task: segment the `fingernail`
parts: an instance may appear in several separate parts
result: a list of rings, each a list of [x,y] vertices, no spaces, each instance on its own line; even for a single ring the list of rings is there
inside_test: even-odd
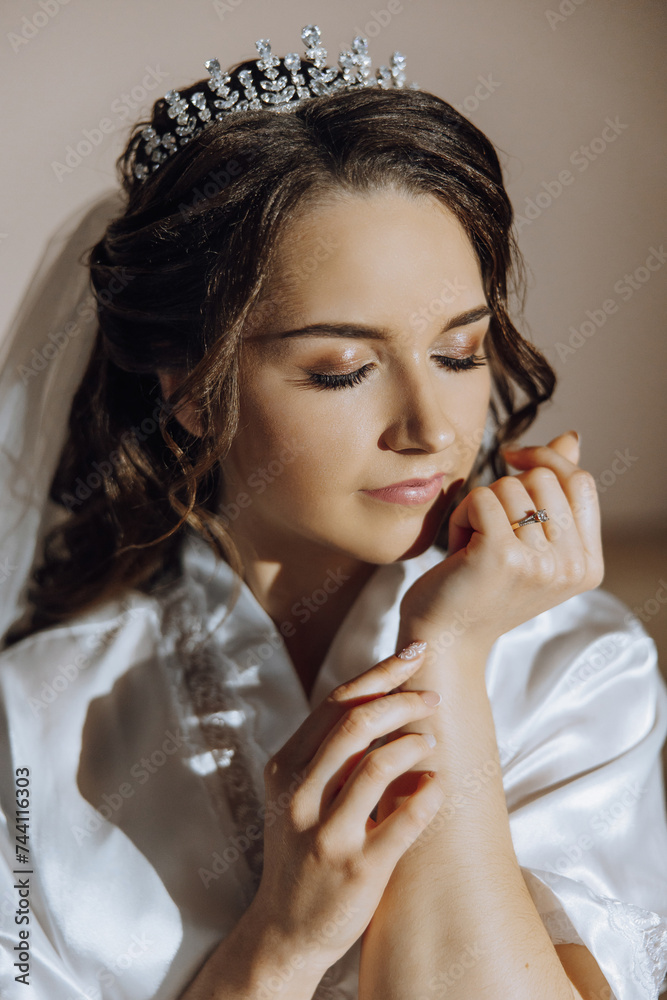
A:
[[[442,700],[441,694],[435,691],[428,691],[420,692],[421,698],[427,705],[432,706],[436,706],[440,704]]]
[[[418,656],[426,649],[427,643],[424,641],[413,641],[396,654],[399,658],[407,660],[415,659]]]
[[[429,746],[434,747],[437,742],[435,735],[428,733],[423,734],[424,738],[429,745]]]
[[[579,433],[575,430],[570,430],[568,433],[572,436],[573,436],[576,442],[580,445],[581,443],[581,439]]]

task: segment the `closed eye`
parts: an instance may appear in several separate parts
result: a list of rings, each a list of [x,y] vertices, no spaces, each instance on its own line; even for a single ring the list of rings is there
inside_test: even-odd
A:
[[[319,389],[335,389],[348,387],[358,384],[368,377],[374,365],[369,363],[354,372],[340,375],[333,375],[325,373],[309,372],[307,378],[299,384],[312,385]],[[480,367],[484,367],[487,357],[473,354],[469,356],[461,358],[434,355],[437,362],[450,371],[457,372],[467,371]]]

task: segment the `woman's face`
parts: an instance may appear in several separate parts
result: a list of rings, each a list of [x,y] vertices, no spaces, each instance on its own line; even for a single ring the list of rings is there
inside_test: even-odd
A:
[[[379,565],[416,555],[432,544],[448,500],[446,489],[457,480],[467,478],[481,442],[490,398],[490,373],[486,363],[471,367],[483,354],[489,315],[477,258],[459,222],[437,200],[385,191],[368,195],[333,196],[299,212],[284,235],[270,285],[245,328],[241,362],[239,431],[223,464],[224,485],[223,510],[233,536],[247,540],[259,559],[305,558],[313,547]],[[442,473],[441,489],[419,502],[390,502],[367,492],[407,480],[426,479]]]

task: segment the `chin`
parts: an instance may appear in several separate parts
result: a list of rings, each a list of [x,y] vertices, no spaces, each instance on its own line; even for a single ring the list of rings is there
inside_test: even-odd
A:
[[[366,544],[351,549],[350,554],[361,561],[377,565],[383,565],[417,557],[427,550],[434,543],[431,539],[421,537],[408,543],[398,544],[390,539],[378,540],[375,544],[371,538]]]
[[[435,541],[441,518],[426,517],[410,531],[404,523],[399,524],[394,530],[389,526],[383,527],[375,522],[363,536],[351,544],[348,551],[351,556],[364,562],[381,565],[417,557],[427,550]]]
[[[377,548],[390,551],[394,553],[387,558],[375,560],[379,562],[385,563],[414,558],[420,555],[434,544],[440,528],[448,501],[444,494],[440,493],[431,506],[422,517],[421,524],[417,519],[412,531],[408,531],[406,525],[400,526],[393,533],[390,527],[385,528],[381,536],[376,526],[373,532],[377,539]],[[405,512],[406,508],[398,508],[401,512]]]

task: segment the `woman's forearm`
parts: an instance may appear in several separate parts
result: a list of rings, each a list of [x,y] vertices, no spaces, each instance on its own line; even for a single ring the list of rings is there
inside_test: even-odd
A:
[[[412,689],[438,689],[444,698],[437,715],[405,729],[412,731],[433,731],[439,741],[432,756],[413,770],[436,770],[446,795],[440,812],[398,864],[362,941],[359,1000],[433,1000],[444,993],[454,1000],[486,995],[497,1000],[570,1000],[576,996],[524,882],[512,844],[494,724],[484,678],[485,654],[481,662],[473,662],[477,654],[451,652],[419,671],[409,683]],[[418,775],[409,772],[395,783],[377,811],[379,822],[401,801]]]
[[[194,979],[180,996],[179,1000],[280,1000],[311,1000],[322,976],[322,970],[305,954],[285,941],[277,929],[267,927],[251,905],[233,929],[211,954]]]

